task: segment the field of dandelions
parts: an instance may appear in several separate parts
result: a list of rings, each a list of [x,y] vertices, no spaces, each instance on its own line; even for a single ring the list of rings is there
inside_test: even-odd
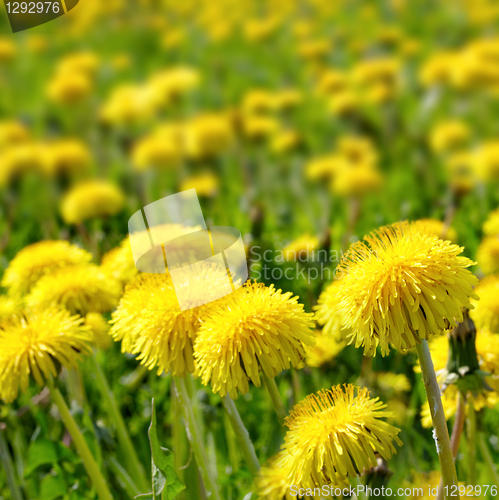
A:
[[[494,0],[418,1],[236,0],[83,0],[71,13],[42,28],[10,36],[6,18],[1,20],[0,70],[0,500],[134,499],[287,500],[298,497],[331,498],[342,489],[343,498],[389,498],[387,487],[398,498],[438,498],[497,498],[499,449],[499,7]],[[170,275],[137,272],[128,237],[128,218],[140,208],[167,195],[195,187],[208,225],[236,227],[243,235],[251,280],[225,298],[181,312]],[[203,265],[184,288],[197,295],[218,279],[214,268]],[[186,229],[177,223],[166,230],[181,237]]]

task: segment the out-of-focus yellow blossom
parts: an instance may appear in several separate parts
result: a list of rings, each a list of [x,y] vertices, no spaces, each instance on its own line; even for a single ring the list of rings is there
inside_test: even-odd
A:
[[[337,386],[309,395],[295,406],[284,422],[288,429],[282,449],[287,453],[276,463],[279,468],[289,468],[288,478],[293,485],[301,484],[306,488],[320,487],[331,483],[340,484],[348,477],[356,477],[364,471],[377,466],[376,454],[388,460],[396,451],[394,443],[402,444],[397,435],[401,431],[381,419],[391,415],[385,410],[386,405],[377,398],[371,398],[367,388],[357,388],[352,385],[343,386]]]
[[[437,219],[426,218],[415,221],[415,225],[419,226],[422,231],[426,234],[436,235],[439,238],[453,242],[457,242],[458,236],[456,231],[454,228],[445,226],[444,222]]]
[[[434,127],[430,135],[430,143],[433,150],[440,153],[442,152],[446,152],[465,145],[470,138],[471,132],[468,126],[464,122],[457,120],[450,120],[448,121],[441,122]]]
[[[409,380],[405,374],[398,374],[391,372],[380,372],[375,374],[376,378],[376,383],[382,391],[388,393],[392,393],[399,394],[405,392],[411,391],[411,385]]]
[[[334,114],[342,115],[351,113],[359,109],[362,104],[362,100],[360,96],[356,91],[350,89],[346,89],[336,93],[329,99],[328,104],[328,109]]]
[[[48,174],[45,162],[43,160],[44,149],[42,145],[30,142],[13,145],[5,149],[0,156],[0,186],[8,184],[17,178],[29,172],[32,172],[44,175]]]
[[[103,315],[98,313],[91,312],[85,315],[85,325],[88,326],[92,335],[92,343],[100,349],[104,350],[108,348],[112,345],[112,339],[109,333],[110,325]]]
[[[360,61],[352,70],[352,78],[353,82],[364,85],[370,85],[381,82],[390,85],[395,84],[401,69],[401,63],[398,59],[384,58],[383,58]]]
[[[25,142],[29,139],[29,131],[23,124],[18,121],[14,120],[8,120],[0,122],[0,151],[9,146]]]
[[[257,19],[251,19],[246,22],[243,27],[243,33],[245,37],[248,41],[253,42],[262,41],[268,38],[275,33],[280,24],[280,20],[276,17],[267,17],[269,18]]]
[[[90,345],[91,335],[87,327],[82,325],[82,318],[75,316],[71,316],[69,312],[54,307],[50,307],[43,310],[28,311],[22,315],[16,316],[0,322],[0,397],[6,402],[11,402],[15,400],[19,391],[24,392],[29,388],[30,374],[41,387],[50,376],[57,377],[58,371],[56,367],[58,363],[67,368],[75,368],[80,357],[91,352]]]
[[[152,118],[159,104],[160,100],[156,92],[151,87],[143,85],[124,85],[116,88],[112,93],[110,97],[100,110],[100,117],[106,123],[113,125],[131,125],[146,121]]]
[[[349,83],[349,78],[347,74],[339,70],[333,69],[328,69],[320,75],[318,83],[317,90],[322,94],[329,95],[333,95],[344,91],[348,89]]]
[[[16,57],[17,53],[17,49],[15,44],[11,40],[2,37],[0,40],[0,63],[4,63],[12,61]]]
[[[421,42],[419,40],[415,39],[408,38],[403,41],[400,45],[399,49],[402,56],[410,57],[416,55],[421,52],[422,46]]]
[[[215,156],[225,151],[231,146],[234,137],[234,133],[230,119],[227,115],[214,113],[208,113],[199,115],[191,120],[185,125],[183,139],[184,137],[186,153],[189,157],[197,159]]]
[[[291,130],[279,130],[276,134],[272,136],[270,143],[270,149],[273,153],[278,154],[284,153],[296,148],[300,145],[301,141],[301,137],[298,132]]]
[[[86,264],[92,260],[92,255],[88,252],[75,245],[71,245],[66,241],[55,241],[47,240],[32,244],[19,251],[9,264],[2,278],[1,285],[9,289],[9,294],[16,297],[21,295],[30,291],[31,287],[43,276],[65,267],[69,266]]]
[[[297,47],[297,52],[302,58],[307,59],[315,59],[322,58],[326,56],[330,53],[332,46],[331,40],[326,39],[317,39],[303,42]]]
[[[374,147],[374,146],[370,139],[360,136],[343,136],[338,140],[337,147],[338,152],[346,158],[351,165],[368,166],[372,166],[378,161],[378,154]]]
[[[395,45],[400,42],[403,38],[403,32],[400,27],[396,26],[382,26],[379,30],[376,36],[376,41],[383,44],[390,45]]]
[[[448,158],[445,164],[446,169],[449,175],[449,181],[453,191],[459,196],[465,195],[473,190],[477,182],[474,166],[474,159],[473,154],[466,152],[460,152],[454,154]]]
[[[285,89],[275,93],[274,98],[274,109],[281,111],[293,109],[299,105],[303,102],[304,98],[303,94],[299,90],[293,89]]]
[[[219,180],[217,176],[210,172],[206,172],[198,175],[192,176],[184,180],[180,185],[180,191],[191,189],[195,189],[198,196],[205,197],[212,197],[216,195],[218,190],[219,184]]]
[[[298,38],[309,38],[313,33],[315,29],[314,23],[308,20],[298,20],[293,23],[292,27],[292,31],[294,35]]]
[[[403,425],[407,423],[407,419],[409,415],[414,415],[415,411],[409,409],[406,403],[402,399],[394,398],[387,401],[387,410],[392,414],[387,417],[387,422],[397,425]]]
[[[499,236],[499,208],[490,212],[486,220],[483,225],[483,231],[486,236]]]
[[[130,239],[127,236],[120,244],[120,245],[106,253],[102,258],[101,265],[102,270],[125,285],[137,275],[138,271],[135,265],[130,243]]]
[[[458,61],[451,74],[451,84],[458,89],[469,89],[486,86],[490,86],[499,84],[499,65],[480,59],[478,54],[467,48],[459,55]]]
[[[410,500],[435,500],[435,496],[434,494],[439,486],[441,481],[441,475],[440,471],[431,471],[427,473],[413,473],[413,483],[407,484],[406,487],[410,489],[412,493]],[[475,498],[483,496],[476,494],[474,489],[470,488],[470,486],[463,482],[459,482],[458,485],[460,487],[459,492],[460,498]]]
[[[79,314],[84,316],[90,312],[102,313],[111,311],[117,306],[121,293],[121,286],[98,266],[94,264],[67,266],[42,277],[34,285],[26,299],[27,305],[33,308],[41,308],[40,310],[54,304],[68,310],[73,314]]]
[[[132,152],[132,162],[135,169],[139,171],[143,171],[149,168],[167,169],[176,167],[182,162],[183,156],[183,151],[179,139],[172,134],[157,134],[157,133],[145,137],[139,140],[134,146]]]
[[[119,212],[123,207],[125,200],[124,194],[116,184],[101,180],[92,180],[78,183],[66,193],[63,198],[61,204],[61,209],[62,215],[66,223],[71,224],[77,224],[89,219],[96,217],[101,217],[112,216]]]
[[[242,131],[245,137],[251,140],[260,140],[275,135],[280,130],[281,126],[278,120],[270,116],[248,115],[242,117]]]
[[[346,341],[342,340],[337,340],[324,332],[316,331],[315,337],[317,342],[312,346],[305,346],[306,360],[306,364],[310,367],[319,367],[329,362],[337,356],[343,349],[346,345]]]
[[[331,180],[342,168],[347,168],[348,164],[344,156],[336,154],[320,157],[312,160],[305,165],[305,176],[312,180]]]
[[[275,106],[275,95],[270,91],[262,89],[249,90],[244,96],[242,103],[242,109],[243,113],[250,115],[270,112],[274,110]]]
[[[127,69],[132,65],[131,57],[127,54],[123,53],[124,54],[118,54],[113,57],[110,62],[111,67],[115,70],[119,71]]]
[[[423,66],[420,75],[420,79],[424,86],[430,86],[438,84],[448,83],[451,77],[452,72],[456,66],[459,67],[458,62],[458,56],[456,52],[446,51],[448,52],[439,52],[432,56]]]
[[[38,34],[33,34],[28,37],[26,41],[28,50],[36,54],[42,53],[46,51],[49,45],[48,40],[45,36]]]
[[[499,236],[487,236],[482,241],[477,250],[476,259],[480,268],[485,275],[499,273]]]
[[[474,152],[473,159],[473,164],[475,168],[477,176],[484,181],[499,181],[499,140],[495,140],[484,143]]]
[[[182,45],[185,41],[187,37],[185,31],[181,27],[176,29],[168,30],[163,36],[161,40],[161,46],[165,49],[169,49],[178,47]]]
[[[153,75],[149,81],[149,85],[159,97],[161,103],[168,104],[172,101],[190,92],[199,86],[201,81],[201,75],[198,70],[187,66],[177,66],[161,71]]]
[[[263,465],[258,475],[255,479],[255,486],[258,500],[294,500],[290,488],[291,484],[288,478],[289,468],[281,468],[276,464],[281,461],[285,453],[286,452],[282,452],[269,460],[267,464]]]
[[[19,300],[10,296],[0,295],[0,322],[5,319],[8,318],[17,313],[21,310],[21,305]]]
[[[62,59],[57,66],[56,71],[59,75],[66,74],[82,74],[88,77],[93,78],[99,66],[99,59],[96,54],[89,52],[79,52],[81,53],[70,54]]]
[[[248,391],[250,379],[258,388],[261,384],[260,368],[269,377],[273,378],[283,370],[300,364],[305,356],[304,345],[312,345],[315,341],[311,329],[313,325],[308,314],[292,295],[275,289],[273,285],[267,287],[262,284],[247,282],[244,286],[223,298],[219,306],[211,310],[199,330],[194,350],[202,383],[206,385],[211,382],[213,392],[223,396],[228,394],[233,398],[237,397],[238,391],[245,395]]]
[[[497,300],[499,295],[499,276],[493,276],[489,276],[481,280],[475,290],[480,299],[479,301],[473,301],[475,308],[470,312],[470,316],[473,320],[477,328],[477,329],[489,331],[495,333],[499,333],[499,301]]]
[[[383,178],[381,174],[377,169],[370,167],[365,167],[361,166],[357,167],[347,166],[349,167],[340,170],[336,175],[332,182],[331,188],[337,195],[349,197],[360,197],[378,191],[383,186]]]
[[[370,104],[381,104],[389,101],[394,98],[396,88],[383,82],[375,82],[373,85],[367,86],[365,90],[364,101]]]
[[[88,170],[92,160],[92,155],[87,146],[83,143],[77,140],[69,139],[64,139],[47,145],[44,150],[44,158],[49,172],[53,175],[57,175],[83,172]]]
[[[65,105],[73,105],[81,102],[88,97],[92,89],[92,83],[90,78],[86,75],[82,73],[63,73],[55,76],[49,83],[47,89],[47,95],[54,102]]]
[[[284,258],[288,261],[305,261],[310,253],[314,252],[318,248],[319,244],[319,239],[315,236],[308,234],[306,234],[293,241],[289,244],[283,249]]]

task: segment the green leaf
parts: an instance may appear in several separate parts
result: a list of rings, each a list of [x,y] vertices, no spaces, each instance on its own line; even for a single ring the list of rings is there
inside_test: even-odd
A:
[[[68,492],[68,487],[66,483],[62,477],[56,475],[50,474],[45,477],[42,481],[40,495],[39,500],[54,500],[58,498],[62,497]]]
[[[28,458],[25,473],[26,477],[30,475],[35,469],[41,465],[49,464],[51,465],[58,462],[58,453],[56,443],[44,438],[42,438],[30,443],[28,451]]]
[[[160,446],[157,435],[156,413],[153,398],[152,403],[152,415],[151,424],[148,432],[150,443],[152,458],[152,498],[155,500],[161,497],[162,500],[173,500],[179,493],[185,489],[185,485],[180,480],[175,470],[173,453],[169,450]]]

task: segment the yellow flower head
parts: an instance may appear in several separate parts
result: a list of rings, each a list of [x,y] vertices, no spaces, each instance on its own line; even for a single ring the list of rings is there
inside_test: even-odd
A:
[[[328,108],[332,114],[337,115],[345,115],[353,112],[357,110],[361,107],[361,98],[358,93],[353,90],[349,88],[338,92],[331,97],[328,103]]]
[[[226,297],[219,306],[211,310],[199,331],[195,346],[195,355],[202,383],[206,386],[210,381],[214,392],[222,396],[229,394],[232,398],[237,398],[237,389],[244,395],[249,389],[248,380],[252,381],[258,388],[261,384],[260,367],[267,376],[274,377],[283,370],[299,364],[305,357],[304,345],[313,345],[314,341],[312,327],[311,314],[305,313],[302,305],[298,303],[298,297],[292,297],[291,292],[283,293],[272,285],[268,288],[262,284],[248,282],[241,288]]]
[[[101,349],[105,349],[109,348],[112,343],[112,339],[109,333],[110,325],[103,315],[99,313],[89,312],[85,317],[85,324],[89,329],[92,336],[92,344]]]
[[[141,139],[135,144],[132,153],[132,160],[134,168],[139,171],[143,171],[149,168],[166,169],[177,167],[181,163],[183,156],[181,145],[179,139],[172,134],[166,135],[152,134]]]
[[[380,389],[386,393],[392,393],[399,394],[405,392],[411,391],[411,385],[409,380],[405,374],[398,374],[391,372],[380,372],[375,374],[376,376],[376,382]]]
[[[56,377],[59,370],[58,363],[67,368],[75,367],[81,354],[85,354],[90,352],[91,335],[87,328],[82,325],[82,318],[73,316],[67,311],[52,307],[38,311],[29,311],[20,316],[15,316],[7,320],[0,322],[0,397],[6,402],[12,402],[17,396],[20,388],[23,393],[28,389],[30,374],[39,385],[44,385],[44,381],[51,375]]]
[[[410,349],[423,339],[456,325],[456,321],[462,321],[461,307],[472,308],[469,297],[478,298],[471,288],[479,281],[466,268],[473,264],[468,258],[458,256],[464,248],[439,239],[435,236],[422,233],[416,224],[404,222],[380,228],[353,245],[340,263],[339,270],[343,275],[338,293],[341,298],[338,305],[338,312],[343,318],[344,325],[353,329],[350,342],[355,342],[356,347],[364,346],[364,355],[374,356],[379,344],[383,356],[389,352],[389,344],[398,349]]]
[[[263,89],[255,89],[249,91],[244,95],[242,105],[242,110],[244,114],[250,114],[248,115],[266,113],[273,111],[275,101],[273,93],[267,90]]]
[[[305,165],[305,176],[311,180],[331,180],[341,170],[348,167],[348,163],[345,157],[337,154],[320,157],[312,160]]]
[[[279,131],[281,126],[278,120],[270,116],[248,115],[242,116],[242,129],[244,136],[251,140],[260,140],[274,135]]]
[[[71,105],[79,103],[86,99],[92,90],[92,83],[90,78],[83,73],[63,73],[55,76],[49,83],[47,87],[47,95],[51,101],[65,105]]]
[[[346,344],[346,342],[342,340],[338,340],[328,335],[323,331],[316,331],[316,336],[315,334],[316,342],[314,346],[305,346],[306,356],[306,364],[311,367],[319,367],[329,362],[337,356],[342,351]]]
[[[480,300],[474,303],[475,309],[470,312],[470,315],[474,322],[478,330],[486,330],[495,333],[499,333],[499,302],[497,299],[499,295],[499,276],[493,275],[482,279],[475,290],[480,299]]]
[[[286,453],[282,452],[269,460],[268,463],[262,466],[258,476],[255,479],[255,486],[258,500],[292,500],[293,498],[290,491],[291,484],[287,477],[289,472],[289,468],[281,468],[277,466],[278,462],[282,461]]]
[[[469,138],[470,138],[471,132],[468,126],[463,122],[456,120],[449,120],[451,121],[440,122],[432,131],[430,137],[430,143],[433,150],[437,152],[445,152],[465,145]]]
[[[93,180],[80,183],[76,185],[67,192],[63,198],[61,205],[62,216],[67,224],[78,224],[85,220],[97,217],[113,216],[119,212],[123,207],[125,200],[124,194],[118,186],[110,182],[98,180]]]
[[[425,218],[427,219],[420,219],[414,222],[415,226],[417,226],[420,230],[426,234],[437,236],[439,238],[453,242],[457,242],[457,233],[455,229],[451,227],[446,227],[442,221],[435,219]]]
[[[498,139],[493,141],[489,141],[481,145],[476,151],[473,156],[473,164],[477,176],[482,180],[490,182],[499,180],[499,143]]]
[[[27,297],[27,304],[31,307],[47,307],[54,304],[69,310],[73,314],[79,313],[83,316],[90,312],[96,312],[103,313],[112,310],[118,303],[121,293],[121,285],[105,273],[99,266],[92,264],[86,264],[63,268],[39,279]]]
[[[9,62],[15,58],[17,54],[17,49],[15,44],[8,38],[2,37],[0,40],[0,63]]]
[[[449,175],[451,187],[456,194],[462,196],[472,191],[477,181],[474,165],[475,160],[473,154],[468,152],[459,152],[451,155],[447,160],[445,164],[446,169]]]
[[[198,159],[215,156],[221,154],[229,148],[233,142],[234,134],[231,121],[229,117],[221,113],[208,113],[197,116],[185,125],[183,136],[187,155],[194,159]]]
[[[99,66],[99,60],[97,56],[90,52],[79,52],[81,53],[76,53],[65,56],[58,64],[56,70],[57,74],[83,74],[89,77],[93,77],[95,74]]]
[[[128,285],[117,309],[113,314],[111,334],[116,341],[122,341],[122,351],[138,355],[138,360],[150,369],[157,368],[157,374],[170,371],[172,375],[181,376],[194,372],[195,364],[193,353],[193,346],[198,330],[201,325],[200,320],[211,304],[180,311],[178,294],[186,294],[186,298],[191,294],[196,295],[202,287],[206,287],[206,282],[211,282],[214,288],[220,277],[220,269],[215,266],[206,266],[200,274],[185,277],[187,287],[174,288],[170,276],[166,274],[141,274]]]
[[[357,136],[343,136],[338,140],[337,149],[340,154],[345,157],[349,164],[356,166],[363,166],[367,167],[374,166],[378,160],[378,154],[372,143],[368,138]]]
[[[37,143],[26,142],[26,143],[14,144],[7,148],[0,156],[0,186],[10,184],[12,181],[29,172],[45,175],[48,173],[43,158],[44,150],[43,146]]]
[[[3,287],[8,288],[11,295],[17,296],[29,292],[33,285],[43,276],[68,266],[88,264],[92,259],[92,255],[88,252],[65,241],[52,241],[48,240],[30,245],[19,251],[9,265],[5,272],[1,283]]]
[[[271,139],[270,145],[270,149],[273,153],[277,154],[281,154],[294,149],[298,147],[301,143],[301,137],[296,131],[290,130],[279,130]]]
[[[486,220],[483,225],[483,231],[486,236],[494,236],[499,237],[499,208],[490,212]]]
[[[20,310],[20,305],[19,301],[15,299],[10,296],[0,295],[0,321],[1,321],[12,316]]]
[[[180,186],[180,191],[182,191],[194,188],[198,196],[210,198],[209,197],[214,197],[217,193],[219,185],[219,180],[217,176],[209,172],[206,172],[201,174],[194,176],[188,178],[183,181]]]
[[[284,258],[288,261],[306,260],[309,253],[311,253],[318,249],[319,245],[319,239],[315,236],[311,236],[310,234],[306,234],[293,241],[289,244],[283,249]]]
[[[85,144],[76,140],[62,140],[48,145],[45,149],[45,160],[47,164],[48,171],[53,175],[59,175],[64,174],[85,172],[88,168],[92,160],[91,153]]]
[[[26,142],[29,138],[29,133],[27,129],[23,124],[18,121],[12,120],[6,121],[0,121],[0,150],[12,145],[21,143]]]
[[[133,258],[129,237],[125,237],[120,244],[120,245],[106,253],[102,258],[101,265],[101,269],[106,273],[123,284],[126,284],[137,275],[138,271]]]
[[[201,75],[196,69],[185,66],[180,66],[157,72],[150,80],[149,85],[160,98],[163,103],[167,104],[198,87],[201,81]]]
[[[287,452],[277,464],[281,467],[289,467],[288,478],[291,484],[301,484],[305,487],[310,487],[342,483],[346,477],[354,477],[377,465],[376,454],[388,460],[396,451],[393,443],[402,444],[397,435],[400,430],[380,419],[391,414],[383,409],[387,407],[377,398],[371,399],[367,388],[357,388],[352,385],[336,386],[309,396],[295,406],[284,422],[289,429],[286,434],[283,450]]]
[[[383,186],[383,178],[381,174],[376,168],[360,166],[351,166],[350,164],[345,168],[339,170],[333,180],[331,185],[333,192],[340,196],[351,197],[361,197],[377,191]]]
[[[476,259],[480,268],[485,275],[499,273],[499,236],[487,236],[481,242],[477,250]]]
[[[344,91],[348,88],[349,84],[348,75],[338,70],[333,69],[329,69],[320,76],[317,89],[320,94],[331,95]]]
[[[337,308],[340,298],[338,293],[340,288],[340,280],[334,280],[324,289],[319,297],[317,305],[314,307],[315,313],[314,319],[316,320],[319,325],[323,326],[323,333],[339,341],[340,340],[346,337],[350,330],[344,330],[342,326],[342,320],[338,313]]]

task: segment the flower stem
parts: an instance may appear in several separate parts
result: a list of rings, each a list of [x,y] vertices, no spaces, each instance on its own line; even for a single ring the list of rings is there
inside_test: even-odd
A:
[[[456,458],[458,452],[461,436],[464,428],[465,416],[466,413],[465,408],[465,402],[464,397],[461,392],[458,392],[458,401],[454,424],[451,439],[451,448],[454,459]],[[443,481],[441,480],[439,486],[437,500],[442,500],[444,494]]]
[[[262,371],[262,377],[267,389],[271,399],[275,411],[278,417],[280,425],[282,426],[287,415],[287,412],[282,401],[281,397],[274,378],[270,378]]]
[[[94,369],[98,386],[108,410],[110,419],[115,425],[118,441],[126,460],[125,463],[129,464],[129,472],[143,493],[147,492],[150,488],[145,476],[145,472],[143,467],[139,460],[126,426],[113,394],[101,366],[97,361],[95,352],[90,356]]]
[[[4,430],[0,425],[0,461],[2,465],[3,469],[5,473],[7,485],[9,489],[11,494],[12,500],[22,500],[23,498],[19,487],[16,481],[14,469],[7,443],[4,437]]]
[[[247,430],[232,399],[227,395],[222,398],[222,401],[226,410],[230,421],[234,430],[243,454],[246,460],[249,470],[254,477],[260,470],[260,466],[254,447]]]
[[[468,445],[468,484],[475,486],[476,482],[476,443],[477,439],[476,424],[476,414],[474,406],[474,401],[472,396],[468,396],[468,410],[467,423]]]
[[[486,463],[488,467],[495,485],[499,488],[499,476],[496,465],[491,455],[485,440],[484,434],[480,432],[478,439],[478,444],[482,457]]]
[[[213,478],[208,463],[208,459],[206,451],[193,410],[191,401],[188,395],[184,381],[182,378],[175,377],[173,386],[180,401],[186,427],[188,438],[193,450],[194,454],[200,473],[209,496],[213,495],[214,500],[220,500],[219,492],[216,483]]]
[[[51,378],[47,383],[51,394],[52,400],[58,408],[62,419],[66,427],[69,432],[92,482],[92,484],[96,491],[100,500],[112,500],[112,496],[93,456],[87,444],[58,388],[55,387]]]
[[[434,429],[434,436],[441,469],[443,485],[448,487],[446,492],[451,493],[451,485],[457,485],[457,476],[452,452],[449,437],[446,420],[441,398],[440,388],[437,382],[434,368],[427,341],[424,338],[421,343],[416,346],[418,355],[420,362],[424,385],[428,401]],[[458,499],[458,496],[454,497],[444,494],[445,500]]]

